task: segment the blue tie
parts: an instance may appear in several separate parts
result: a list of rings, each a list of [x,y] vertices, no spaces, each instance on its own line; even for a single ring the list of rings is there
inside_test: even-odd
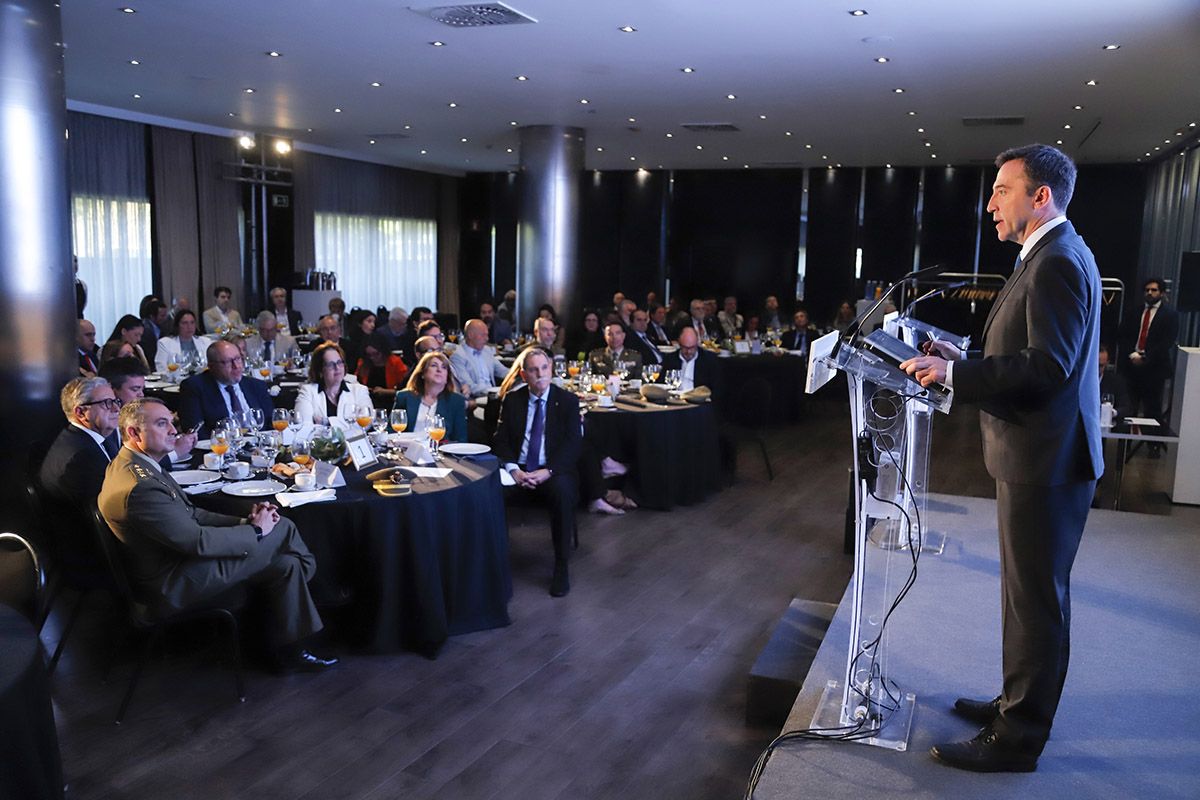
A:
[[[233,386],[228,384],[225,388],[230,398],[230,405],[232,413],[235,414],[241,413],[244,409]]]
[[[526,472],[531,472],[540,468],[540,453],[544,436],[544,418],[543,407],[544,399],[535,397],[536,403],[535,413],[530,431],[526,462]]]

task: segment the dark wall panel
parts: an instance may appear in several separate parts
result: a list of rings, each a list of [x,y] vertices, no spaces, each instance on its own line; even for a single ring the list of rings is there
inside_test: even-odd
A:
[[[866,172],[863,223],[860,240],[863,251],[862,276],[864,281],[876,280],[893,281],[912,269],[914,248],[916,243],[916,213],[920,174],[917,168],[890,169],[884,168],[868,168]]]
[[[925,168],[920,263],[922,267],[941,264],[953,272],[973,272],[977,231],[977,209],[979,201],[979,186],[982,170],[978,168]]]
[[[581,214],[579,244],[579,294],[585,307],[606,307],[611,304],[611,296],[619,288],[621,227],[623,199],[623,181],[628,172],[598,172],[588,171],[580,175]],[[560,315],[567,314],[568,310],[559,308]]]
[[[858,169],[813,170],[809,184],[809,218],[807,244],[805,299],[811,318],[818,324],[826,324],[834,315],[842,300],[853,300],[856,294],[854,271],[858,207],[861,173]]]

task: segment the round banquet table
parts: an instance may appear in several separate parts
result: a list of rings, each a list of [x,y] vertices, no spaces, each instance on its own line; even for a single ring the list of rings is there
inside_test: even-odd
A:
[[[631,479],[636,483],[635,492],[641,507],[661,510],[698,503],[720,489],[721,477],[716,414],[712,403],[679,406],[648,403],[636,406],[619,400],[614,408],[593,407],[583,418],[589,435],[595,435],[603,439],[617,438],[633,450],[623,456],[633,464]]]
[[[385,464],[356,473],[349,465],[341,468],[348,485],[337,489],[337,500],[281,509],[281,514],[293,521],[317,561],[317,575],[309,585],[318,601],[343,587],[351,589],[351,601],[339,633],[352,645],[370,652],[393,652],[407,647],[433,656],[449,636],[510,625],[507,604],[512,594],[506,516],[496,457],[484,455],[460,459],[447,455],[441,465],[454,471],[443,479],[415,478],[411,496],[386,498],[377,494],[364,476]],[[197,507],[243,516],[255,500],[218,493],[191,496]]]
[[[0,797],[28,799],[63,797],[62,766],[41,643],[32,625],[14,609],[0,604],[0,765]]]
[[[718,358],[723,390],[719,403],[723,418],[733,419],[735,406],[738,401],[738,387],[743,386],[750,378],[763,377],[771,387],[772,395],[770,406],[764,410],[764,422],[771,424],[781,424],[799,421],[802,417],[806,374],[806,359],[791,355],[756,354],[752,355],[736,355]]]

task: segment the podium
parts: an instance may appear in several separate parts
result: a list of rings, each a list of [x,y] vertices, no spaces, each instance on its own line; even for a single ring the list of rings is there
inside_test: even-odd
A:
[[[918,354],[915,344],[939,332],[920,322],[890,315],[883,329],[845,339],[835,332],[815,341],[811,347],[808,392],[813,392],[840,371],[847,375],[854,447],[854,478],[855,540],[850,631],[845,670],[841,680],[828,682],[810,727],[815,733],[897,750],[906,750],[916,698],[913,693],[903,692],[889,676],[887,621],[916,579],[916,563],[924,548],[929,453],[933,411],[950,412],[953,393],[940,385],[922,387],[898,367],[899,363]],[[940,331],[942,339],[966,345],[964,339]]]

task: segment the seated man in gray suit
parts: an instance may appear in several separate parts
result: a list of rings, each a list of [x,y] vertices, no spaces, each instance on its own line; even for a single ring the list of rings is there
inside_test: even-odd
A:
[[[139,600],[166,613],[192,608],[244,582],[260,589],[267,598],[271,611],[270,642],[282,667],[316,672],[337,664],[337,658],[322,658],[302,649],[298,643],[324,626],[306,585],[316,571],[316,563],[291,520],[281,518],[276,507],[267,502],[256,503],[244,519],[196,508],[159,461],[173,449],[177,435],[168,408],[157,398],[146,398],[124,405],[118,418],[125,444],[108,468],[97,505],[114,534],[124,544],[129,577]]]

